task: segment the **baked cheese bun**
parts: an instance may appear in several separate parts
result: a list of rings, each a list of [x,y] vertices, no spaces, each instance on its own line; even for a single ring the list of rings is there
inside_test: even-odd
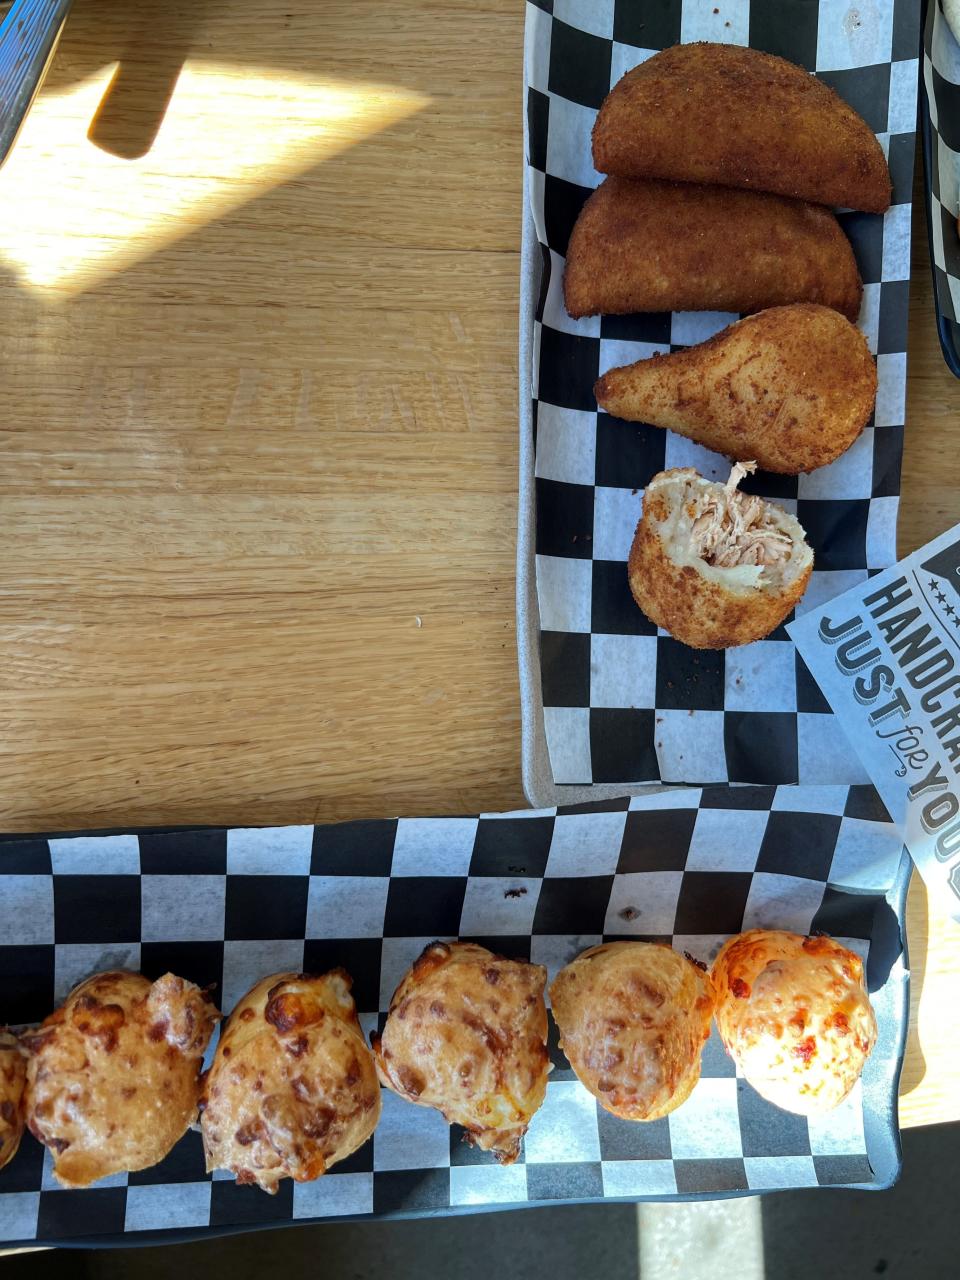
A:
[[[320,976],[286,973],[265,977],[244,996],[225,1024],[210,1070],[206,1073],[201,1101],[201,1128],[208,1172],[222,1167],[234,1173],[238,1183],[255,1183],[272,1195],[285,1176],[300,1182],[313,1180],[361,1146],[372,1135],[381,1114],[380,1090],[372,1057],[364,1039],[350,991],[351,978],[339,968]]]
[[[197,986],[169,973],[153,982],[139,973],[118,971],[96,974],[73,989],[62,1006],[22,1040],[28,1051],[26,1102],[27,1125],[34,1136],[52,1151],[55,1177],[65,1187],[83,1187],[110,1174],[147,1168],[162,1160],[196,1117],[201,1059],[220,1015]]]
[[[808,937],[784,931],[753,930],[731,938],[719,953],[711,970],[717,994],[716,1020],[722,1040],[750,1084],[764,1097],[782,1109],[801,1114],[813,1114],[835,1108],[853,1088],[875,1043],[877,1026],[864,981],[862,962],[858,956],[827,936]]]
[[[18,1150],[24,1127],[24,1111],[23,1100],[26,1078],[26,1055],[15,1036],[8,1031],[0,1029],[0,1170],[11,1160]]]
[[[378,1072],[382,1083],[409,1101],[438,1109],[448,1121],[464,1127],[466,1139],[507,1165],[517,1159],[527,1127],[544,1100],[550,1066],[547,1048],[547,1016],[543,995],[547,974],[543,967],[498,956],[478,944],[435,942],[425,949],[395,991],[382,1035],[373,1037]]]
[[[689,1096],[700,1077],[702,1047],[709,1035],[714,999],[711,977],[695,962],[664,945],[635,942],[615,942],[587,949],[559,972],[550,987],[551,1009],[560,1031],[561,1047],[579,1079],[607,1111],[628,1120],[645,1121],[657,1119],[676,1109]]]

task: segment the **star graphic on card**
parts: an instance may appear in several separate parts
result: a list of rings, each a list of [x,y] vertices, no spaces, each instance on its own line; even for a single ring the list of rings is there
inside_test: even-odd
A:
[[[936,598],[939,604],[945,603],[946,597],[943,592],[938,590],[936,593]]]
[[[947,616],[951,617],[955,612],[954,606],[950,604],[946,604],[944,610]]]
[[[931,578],[929,582],[929,587],[931,591],[936,591],[939,585],[937,579]]]
[[[958,628],[960,628],[960,614],[956,615],[953,620],[953,625]]]

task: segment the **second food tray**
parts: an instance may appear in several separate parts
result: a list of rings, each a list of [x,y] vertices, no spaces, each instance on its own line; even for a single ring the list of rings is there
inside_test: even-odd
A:
[[[349,970],[365,1034],[381,1027],[399,977],[434,938],[474,939],[498,953],[544,964],[551,977],[586,946],[617,939],[659,940],[708,963],[728,935],[753,927],[827,932],[863,956],[880,1035],[860,1083],[836,1112],[808,1119],[776,1110],[738,1077],[714,1030],[704,1050],[702,1079],[686,1103],[664,1120],[635,1124],[607,1114],[576,1079],[551,1032],[552,1070],[545,1103],[532,1121],[519,1163],[505,1167],[465,1143],[438,1113],[383,1092],[383,1115],[371,1141],[314,1183],[282,1182],[276,1197],[205,1170],[199,1133],[189,1131],[160,1165],[78,1190],[59,1189],[42,1147],[28,1135],[0,1178],[0,1242],[132,1241],[165,1232],[202,1231],[334,1217],[431,1215],[559,1201],[710,1197],[794,1186],[888,1186],[899,1171],[896,1094],[906,1026],[907,982],[902,926],[909,865],[897,833],[871,787],[688,789],[572,809],[302,827],[0,841],[0,885],[8,928],[0,952],[0,1019],[16,1025],[37,1023],[83,978],[99,969],[139,969],[152,979],[169,970],[211,989],[226,1014],[252,984],[269,972]]]
[[[856,11],[832,3],[703,5],[677,0],[651,6],[603,0],[594,5],[528,3],[525,48],[525,221],[521,284],[520,416],[521,468],[518,601],[526,792],[533,804],[560,803],[654,783],[864,783],[866,777],[782,626],[758,643],[727,650],[693,651],[652,624],[632,600],[625,567],[646,484],[664,468],[694,467],[710,480],[726,479],[728,462],[673,432],[616,420],[598,410],[592,387],[602,370],[704,341],[736,317],[707,312],[661,313],[571,319],[564,306],[562,280],[570,230],[601,176],[592,168],[591,132],[600,103],[625,72],[672,44],[703,40],[752,46],[790,60],[814,74],[850,104],[876,134],[887,156],[893,186],[892,205],[885,215],[840,211],[839,222],[852,244],[865,290],[858,324],[877,359],[879,386],[875,415],[849,451],[832,464],[800,477],[758,473],[743,486],[796,514],[814,551],[814,572],[800,609],[833,597],[894,560],[905,398],[910,225],[919,41],[918,14],[911,5],[889,4]]]

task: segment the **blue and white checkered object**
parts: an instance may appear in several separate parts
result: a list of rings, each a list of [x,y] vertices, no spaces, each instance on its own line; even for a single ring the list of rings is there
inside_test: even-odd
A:
[[[954,374],[960,377],[960,236],[958,232],[958,182],[960,178],[960,45],[945,19],[939,0],[926,0],[924,21],[920,113],[923,144],[929,239],[939,336],[946,361]]]
[[[894,560],[904,415],[911,200],[919,52],[918,14],[913,0],[854,7],[836,0],[787,3],[612,0],[532,0],[527,6],[526,59],[528,253],[524,255],[521,328],[531,325],[521,368],[521,648],[526,736],[548,760],[553,784],[627,786],[654,782],[859,783],[867,779],[783,627],[755,645],[731,651],[694,652],[651,624],[631,598],[625,564],[648,480],[663,468],[694,466],[710,479],[727,478],[730,463],[680,436],[598,413],[592,389],[598,374],[613,366],[704,340],[736,317],[712,313],[663,313],[571,319],[563,306],[562,275],[568,237],[585,200],[600,180],[591,163],[591,130],[599,104],[625,71],[676,41],[710,40],[746,44],[786,57],[813,72],[855,108],[875,131],[889,159],[894,201],[886,216],[840,211],[839,218],[853,245],[865,288],[859,324],[877,358],[879,390],[875,416],[850,451],[830,466],[799,478],[758,473],[742,487],[777,501],[800,518],[815,552],[814,576],[800,609],[838,594]],[[559,794],[534,778],[525,749],[525,786],[534,804]],[[524,590],[525,575],[535,576],[536,594]]]
[[[219,830],[64,839],[0,839],[0,896],[5,908],[0,953],[0,1017],[14,1025],[39,1022],[84,976],[123,966],[156,977],[168,970],[207,987],[226,1013],[261,976],[280,971],[348,969],[365,1031],[382,1027],[394,988],[423,947],[436,937],[475,939],[499,953],[544,964],[552,975],[585,947],[619,937],[662,941],[708,963],[729,934],[755,926],[829,932],[863,955],[881,1036],[860,1085],[825,1121],[778,1112],[740,1079],[715,1034],[705,1047],[702,1079],[688,1102],[664,1120],[639,1125],[610,1116],[578,1082],[551,1033],[552,1071],[545,1104],[531,1124],[520,1163],[506,1168],[470,1145],[435,1112],[385,1093],[383,1117],[371,1141],[315,1183],[283,1182],[274,1198],[221,1172],[206,1176],[199,1132],[189,1131],[161,1164],[77,1191],[59,1189],[44,1149],[27,1134],[14,1161],[0,1173],[0,1242],[71,1241],[348,1216],[434,1214],[548,1201],[713,1195],[791,1186],[890,1184],[898,1169],[895,1098],[906,1020],[907,981],[901,929],[908,868],[898,835],[871,787],[717,788],[670,791],[571,809],[259,830]]]

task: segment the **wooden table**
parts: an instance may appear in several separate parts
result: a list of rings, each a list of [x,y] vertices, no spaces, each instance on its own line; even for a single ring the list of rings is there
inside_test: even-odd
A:
[[[3,407],[0,435],[0,829],[20,831],[157,824],[310,822],[359,816],[465,812],[522,805],[514,615],[518,251],[520,222],[522,6],[515,0],[324,0],[144,0],[126,5],[77,0],[52,72],[0,181],[0,349]],[[908,551],[960,517],[959,387],[943,365],[935,337],[923,224],[918,206],[901,547]],[[903,1081],[904,1124],[960,1118],[960,1030],[955,993],[960,973],[960,930],[929,915],[918,883],[909,901],[915,1013]]]

